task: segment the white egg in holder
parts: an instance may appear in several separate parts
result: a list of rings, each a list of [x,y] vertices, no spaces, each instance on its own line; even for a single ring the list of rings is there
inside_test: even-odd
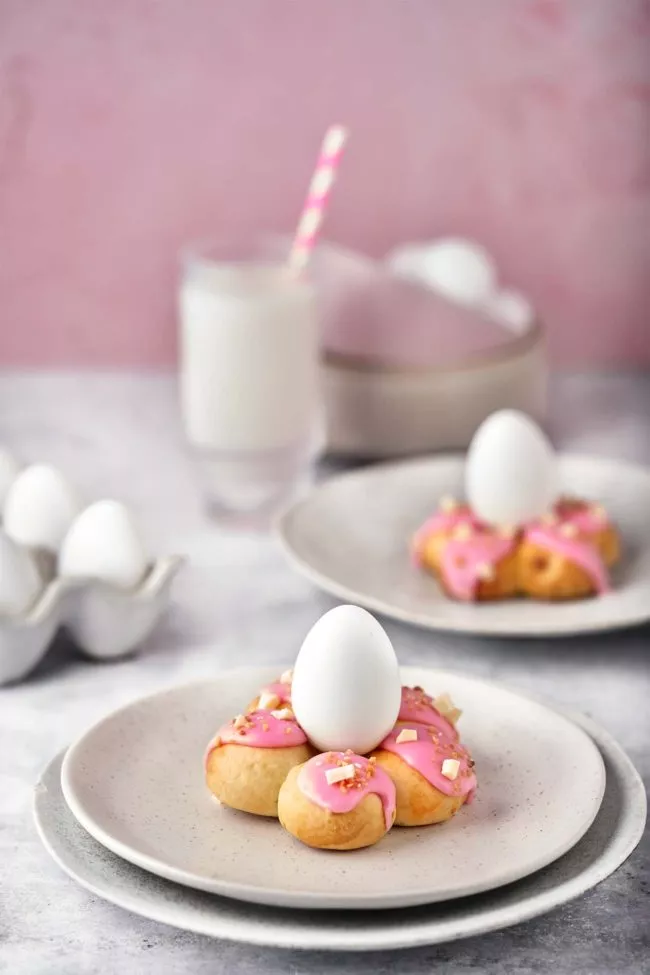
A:
[[[33,549],[40,549],[55,553],[82,505],[75,489],[57,468],[46,464],[33,464],[21,471],[6,491],[3,506],[3,526],[6,533],[18,543]]]
[[[107,499],[95,502],[81,512],[72,524],[62,542],[58,558],[58,575],[68,579],[98,580],[113,584],[117,588],[126,590],[135,589],[146,573],[147,559],[144,547],[128,509],[118,501]]]
[[[381,625],[371,614],[357,606],[342,605],[324,614],[314,625],[303,642],[294,666],[292,688],[292,707],[298,722],[312,742],[322,751],[350,749],[359,754],[367,754],[393,729],[400,708],[401,686],[398,664],[391,641]]]
[[[44,465],[33,465],[20,472],[0,450],[0,474],[7,475],[0,487],[4,489],[3,524],[0,534],[0,685],[20,681],[40,663],[60,626],[70,632],[79,650],[89,657],[106,659],[118,657],[133,651],[152,630],[168,603],[171,584],[184,559],[176,555],[149,559],[127,508],[116,501],[100,501],[82,510],[76,493],[57,469]]]
[[[467,499],[474,513],[483,520],[494,525],[516,526],[541,516],[550,510],[558,495],[558,476],[556,458],[552,446],[538,425],[526,414],[513,410],[501,410],[488,417],[476,432],[468,450],[465,467],[465,490]]]

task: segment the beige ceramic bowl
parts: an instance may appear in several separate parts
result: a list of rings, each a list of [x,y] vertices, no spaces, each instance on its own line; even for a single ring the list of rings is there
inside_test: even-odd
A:
[[[547,371],[542,328],[536,323],[514,332],[479,312],[449,302],[428,288],[395,277],[382,262],[325,242],[315,252],[311,270],[318,289],[324,336],[324,385],[329,449],[335,453],[372,457],[387,457],[466,447],[480,422],[499,408],[518,408],[541,420],[545,412]]]
[[[380,365],[328,352],[324,358],[323,373],[329,449],[334,453],[373,457],[388,457],[467,447],[476,428],[491,412],[503,408],[517,408],[542,421],[546,409],[547,365],[543,333],[539,324],[534,324],[529,330],[506,341],[497,349],[454,366],[422,368]]]

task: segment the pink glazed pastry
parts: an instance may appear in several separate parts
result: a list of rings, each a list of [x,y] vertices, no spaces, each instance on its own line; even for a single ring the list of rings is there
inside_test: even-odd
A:
[[[467,505],[458,503],[452,497],[441,500],[439,510],[416,532],[411,545],[411,553],[415,565],[436,575],[444,591],[452,598],[465,602],[507,598],[517,594],[517,568],[516,561],[518,533],[510,527],[497,529],[486,524],[476,517]]]
[[[434,699],[418,686],[412,687],[402,687],[401,703],[397,721],[398,724],[414,722],[432,727],[452,739],[458,739],[455,723],[461,715],[460,709],[455,708],[449,696],[445,694],[436,699],[441,708],[438,708]]]
[[[338,850],[350,850],[372,845],[382,838],[392,826],[395,819],[396,799],[395,787],[390,778],[373,759],[368,759],[349,751],[321,753],[290,772],[280,791],[279,804],[279,817],[282,824],[292,835],[307,845],[321,849]]]
[[[529,597],[553,601],[607,594],[611,588],[609,570],[620,558],[620,540],[618,531],[609,519],[603,506],[576,499],[561,498],[548,515],[525,526],[518,552],[520,592]]]
[[[457,736],[449,734],[445,729],[412,722],[398,724],[372,754],[378,764],[393,780],[396,790],[396,824],[404,826],[421,826],[448,821],[464,804],[472,801],[477,784],[473,761],[468,751],[458,740]]]
[[[279,791],[290,770],[306,761],[314,753],[304,733],[293,717],[286,714],[285,708],[274,711],[258,711],[238,716],[222,727],[208,746],[204,759],[206,785],[214,797],[227,806],[258,815],[277,816]]]
[[[620,542],[618,533],[601,506],[578,500],[562,498],[554,505],[553,510],[541,519],[519,526],[489,526],[479,520],[468,507],[449,498],[444,499],[438,512],[419,529],[412,541],[411,552],[416,565],[436,575],[443,590],[452,598],[462,601],[480,601],[509,598],[520,595],[549,600],[572,599],[608,592],[611,587],[608,568],[620,559]]]

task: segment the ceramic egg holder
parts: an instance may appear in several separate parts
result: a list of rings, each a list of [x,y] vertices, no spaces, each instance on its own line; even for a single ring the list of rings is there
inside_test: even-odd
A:
[[[121,657],[133,651],[151,632],[168,604],[171,583],[183,560],[180,556],[167,556],[155,560],[136,589],[127,591],[98,580],[72,580],[56,577],[48,583],[34,605],[21,616],[0,616],[0,685],[18,681],[24,678],[37,666],[48,650],[59,628],[64,627],[72,636],[80,651],[90,658],[105,660]]]
[[[20,544],[21,548],[36,565],[41,581],[40,590],[26,610],[19,614],[5,613],[0,609],[0,686],[22,680],[36,667],[46,654],[60,628],[65,628],[82,654],[97,660],[116,659],[132,652],[151,632],[168,604],[171,584],[184,559],[175,555],[160,557],[149,563],[134,585],[127,587],[97,578],[69,577],[57,573],[57,556],[51,550]]]

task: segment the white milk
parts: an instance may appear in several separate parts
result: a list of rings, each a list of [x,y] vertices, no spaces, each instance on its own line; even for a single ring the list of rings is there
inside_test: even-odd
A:
[[[220,266],[207,264],[191,267],[181,285],[180,302],[181,399],[187,435],[192,446],[215,453],[257,452],[290,449],[309,441],[318,425],[320,410],[318,371],[319,336],[314,293],[308,284],[291,278],[284,267],[257,264]]]

